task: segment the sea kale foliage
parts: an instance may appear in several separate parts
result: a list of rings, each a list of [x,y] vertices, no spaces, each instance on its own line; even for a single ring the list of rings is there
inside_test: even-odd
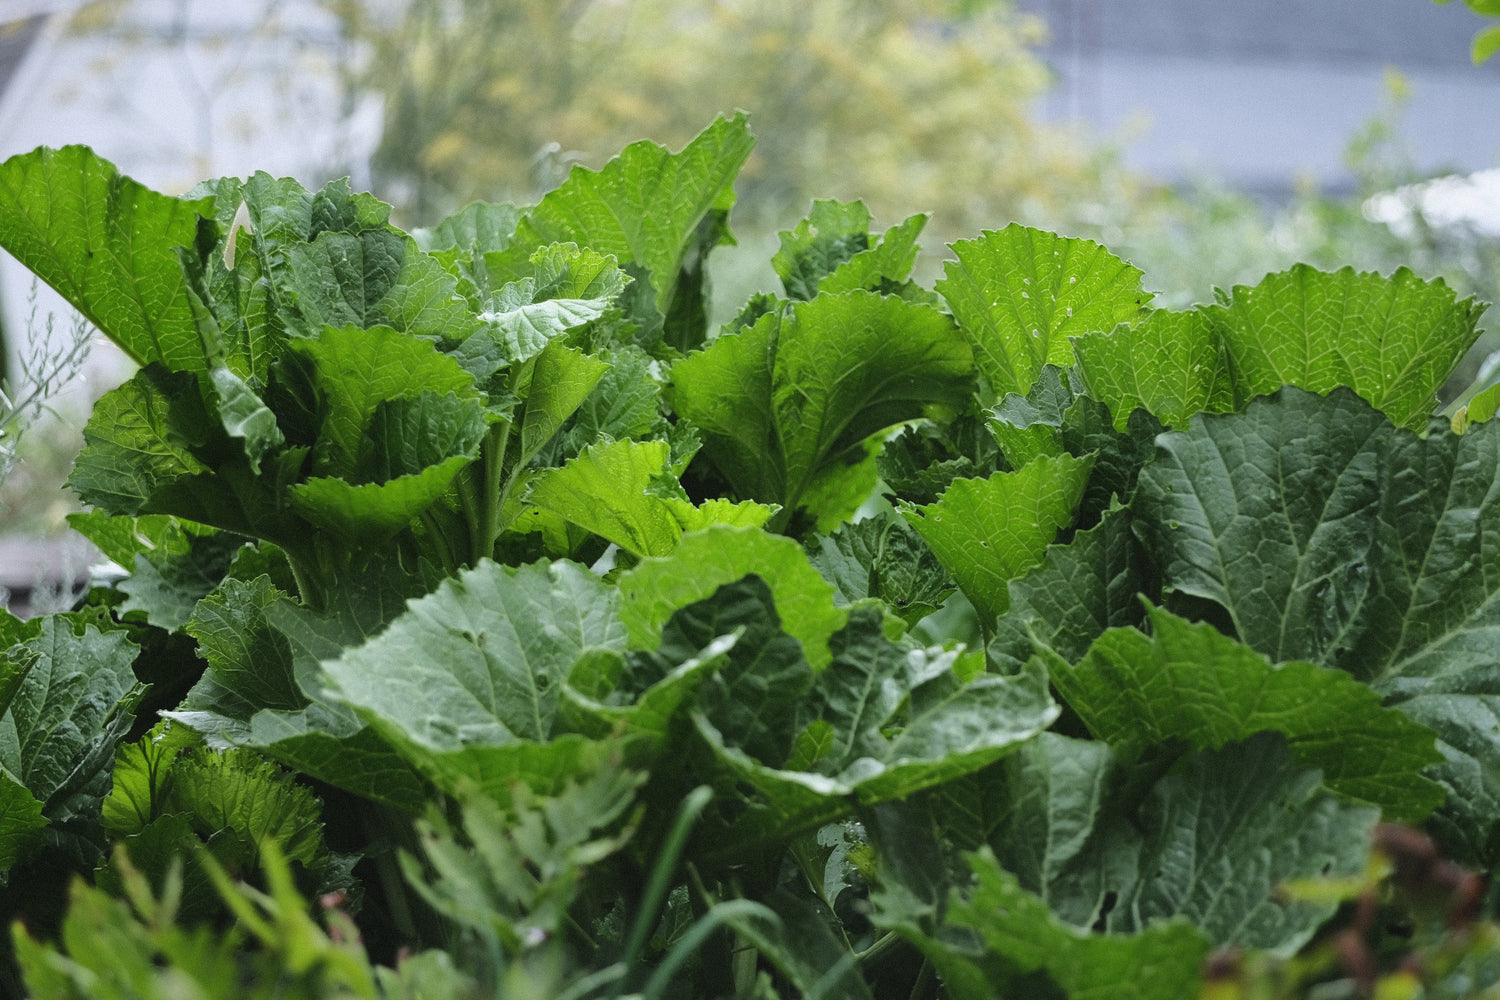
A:
[[[70,484],[91,508],[72,524],[129,575],[97,586],[73,611],[27,622],[0,611],[0,876],[14,932],[7,987],[41,996],[256,996],[1045,997],[1344,996],[1411,983],[1453,998],[1500,988],[1500,936],[1480,879],[1500,866],[1500,431],[1490,392],[1451,419],[1434,417],[1437,392],[1477,337],[1483,306],[1420,276],[1293,268],[1181,312],[1154,308],[1140,272],[1096,243],[1013,225],[958,243],[934,288],[912,280],[923,215],[876,233],[862,203],[820,202],[783,236],[773,264],[784,285],[710,330],[709,253],[732,241],[733,181],[754,145],[745,116],[720,118],[678,153],[640,142],[528,206],[476,204],[428,229],[403,232],[373,196],[266,176],[210,181],[177,198],[146,189],[85,148],[41,149],[0,164],[0,242],[140,366],[96,405]]]

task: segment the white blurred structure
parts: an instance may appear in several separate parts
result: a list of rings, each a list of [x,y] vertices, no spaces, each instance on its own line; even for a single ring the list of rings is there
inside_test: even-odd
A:
[[[1369,198],[1362,207],[1365,218],[1388,225],[1398,236],[1409,237],[1415,235],[1421,225],[1442,230],[1464,229],[1478,237],[1500,239],[1500,167],[1465,175],[1451,175],[1401,187]]]

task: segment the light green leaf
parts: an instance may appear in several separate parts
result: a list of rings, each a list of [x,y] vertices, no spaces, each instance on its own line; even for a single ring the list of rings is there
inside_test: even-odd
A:
[[[451,358],[439,352],[432,343],[380,326],[366,330],[357,326],[325,327],[315,339],[294,340],[292,350],[313,363],[313,378],[326,404],[315,455],[320,474],[351,477],[357,467],[378,408],[383,401],[416,397],[426,392],[441,396],[451,393],[461,399],[478,400],[472,377]]]
[[[1426,281],[1403,267],[1388,277],[1346,268],[1330,274],[1299,264],[1289,271],[1270,275],[1253,288],[1236,287],[1228,304],[1205,307],[1223,341],[1239,404],[1288,384],[1321,394],[1347,385],[1400,426],[1422,430],[1436,406],[1436,392],[1478,336],[1476,325],[1485,307],[1472,298],[1462,300],[1440,280]]]
[[[195,381],[190,375],[171,375],[159,367],[148,367],[100,399],[84,431],[85,444],[68,482],[83,501],[114,514],[135,515],[149,508],[152,500],[165,485],[207,470],[207,466],[192,454],[193,445],[201,443],[202,423],[194,424],[193,417],[203,418]]]
[[[1008,585],[1041,561],[1045,549],[1060,527],[1070,524],[1093,465],[1092,458],[1078,459],[1065,454],[1054,457],[1039,457],[1016,472],[992,474],[987,480],[957,479],[934,505],[919,506],[903,502],[898,510],[920,534],[987,622],[1008,608]]]
[[[396,230],[384,227],[351,232],[324,230],[310,242],[290,244],[287,251],[288,272],[278,292],[293,304],[300,319],[299,333],[315,337],[324,327],[362,327],[385,326],[415,336],[459,342],[479,328],[479,322],[457,290],[457,282],[436,259],[418,250],[414,240]]]
[[[296,684],[292,651],[286,638],[268,626],[266,609],[287,597],[265,575],[249,581],[226,579],[217,590],[198,603],[184,630],[197,641],[199,655],[208,662],[203,681],[187,696],[184,708],[202,708],[202,694],[210,684],[221,697],[226,693],[243,702],[249,713],[262,708],[296,710],[306,706],[308,701]]]
[[[862,201],[842,202],[818,199],[813,201],[809,215],[792,230],[779,232],[780,248],[771,259],[788,298],[809,301],[818,294],[820,283],[851,258],[870,247],[870,214]]]
[[[206,368],[203,347],[188,299],[186,280],[174,248],[193,245],[202,215],[211,211],[207,199],[185,200],[163,196],[118,173],[115,167],[82,145],[56,149],[43,148],[13,157],[0,166],[0,246],[49,284],[141,366],[158,361],[171,371],[203,372]]]
[[[1192,415],[1201,412],[1217,413],[1235,410],[1237,394],[1228,368],[1229,360],[1212,319],[1203,311],[1176,312],[1155,309],[1131,327],[1085,333],[1074,340],[1080,376],[1090,396],[1109,405],[1117,431],[1124,429],[1133,410],[1143,408],[1169,427],[1184,427]]]
[[[907,292],[916,286],[905,284],[913,268],[919,247],[917,241],[928,219],[926,214],[916,214],[887,231],[874,246],[860,252],[841,264],[819,284],[819,292],[835,293],[863,289],[885,293]],[[931,293],[922,289],[921,295],[931,298]]]
[[[1136,318],[1150,296],[1141,288],[1141,272],[1092,241],[1065,237],[1014,224],[951,246],[958,259],[945,264],[946,277],[935,286],[952,311],[974,351],[976,367],[987,384],[982,390],[988,403],[1010,392],[1027,393],[1045,364],[1070,365],[1074,359],[1069,337],[1096,331],[1109,331]]]
[[[606,314],[630,280],[617,266],[614,258],[567,243],[540,248],[530,256],[531,274],[509,282],[490,296],[479,316],[487,328],[478,335],[493,338],[500,346],[500,358],[511,365],[535,357],[547,343]]]
[[[223,581],[237,552],[246,543],[243,537],[226,533],[190,536],[188,551],[180,554],[136,554],[132,563],[135,571],[117,586],[128,598],[117,607],[120,613],[141,612],[151,624],[173,632],[188,622],[196,604]]]
[[[676,487],[668,468],[670,445],[665,441],[618,441],[593,445],[561,468],[545,470],[533,479],[526,500],[641,556],[668,556],[683,534],[717,523],[759,528],[775,512],[773,508],[747,501],[736,504],[723,500],[710,500],[696,507],[683,496],[672,495],[660,485],[663,480]]]
[[[669,557],[645,559],[620,577],[621,615],[632,649],[654,649],[660,644],[663,627],[676,610],[711,596],[722,585],[735,582],[752,573],[764,580],[771,590],[784,630],[803,644],[803,653],[816,670],[829,664],[828,639],[845,623],[846,613],[833,605],[834,589],[814,570],[801,546],[793,540],[755,529],[718,525],[683,536]]]
[[[686,256],[695,243],[700,222],[713,211],[727,212],[733,203],[732,181],[755,144],[743,112],[730,119],[720,117],[676,155],[651,142],[634,142],[598,172],[575,167],[567,179],[519,221],[515,242],[533,245],[572,242],[623,262],[636,261],[647,270],[658,313],[669,316]],[[721,242],[732,242],[725,233]]]
[[[707,350],[691,355],[673,367],[670,399],[675,410],[702,430],[705,453],[730,481],[739,497],[784,505],[783,518],[854,464],[867,459],[866,438],[921,415],[929,404],[964,406],[969,394],[970,353],[951,321],[933,307],[857,290],[793,304],[787,312],[766,314],[748,331],[719,337]],[[814,511],[820,524],[846,519],[855,509],[840,495],[840,505]]]
[[[1156,924],[1132,934],[1095,934],[1064,923],[1052,914],[1044,901],[1022,889],[1014,875],[1002,869],[987,848],[967,857],[968,864],[976,879],[972,890],[951,900],[946,917],[947,926],[973,931],[988,950],[1020,973],[1044,970],[1070,1000],[1129,998],[1157,1000],[1190,996],[1196,993],[1209,944],[1201,930],[1182,920]],[[956,955],[942,955],[935,941],[924,948],[940,967],[957,959]]]
[[[39,801],[21,784],[6,775],[0,775],[0,879],[4,878],[10,867],[26,857],[41,843],[40,831],[49,824],[43,813],[43,803]]]
[[[519,439],[519,454],[512,467],[523,467],[551,440],[594,389],[608,368],[608,363],[553,340],[534,358],[528,384],[520,389],[525,400]]]
[[[1197,749],[1216,748],[1268,729],[1284,734],[1300,767],[1321,769],[1325,786],[1346,796],[1377,805],[1389,821],[1418,822],[1444,801],[1443,789],[1420,774],[1423,768],[1444,759],[1434,748],[1432,732],[1382,704],[1379,695],[1344,672],[1300,660],[1276,665],[1208,625],[1189,623],[1161,609],[1149,609],[1150,638],[1131,627],[1106,631],[1076,665],[1046,648],[1039,649],[1055,686],[1096,738],[1115,744],[1158,744],[1178,739]]]
[[[416,229],[412,234],[424,251],[433,252],[455,248],[471,260],[479,259],[485,252],[503,250],[508,246],[523,210],[512,204],[473,202],[443,220],[430,230]]]
[[[624,650],[626,634],[619,621],[616,591],[575,565],[561,562],[513,568],[486,562],[443,583],[433,594],[415,601],[377,637],[322,665],[338,699],[352,706],[416,765],[450,789],[464,775],[491,786],[511,755],[525,771],[546,764],[555,728],[559,691],[570,669],[586,649]],[[558,759],[570,752],[589,756],[585,748],[559,748]]]
[[[321,803],[310,789],[293,781],[291,774],[252,752],[241,750],[216,751],[202,748],[188,752],[173,764],[171,794],[175,807],[192,813],[206,831],[233,831],[249,844],[261,847],[269,840],[285,858],[313,868],[326,852],[322,834]]]
[[[1500,51],[1500,26],[1493,26],[1484,29],[1477,33],[1472,41],[1471,50],[1471,59],[1474,64],[1478,65],[1488,60],[1496,51]]]

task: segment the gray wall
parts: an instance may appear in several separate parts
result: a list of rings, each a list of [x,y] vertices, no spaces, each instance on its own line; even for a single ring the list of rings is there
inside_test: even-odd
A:
[[[1469,40],[1485,23],[1459,1],[1443,7],[1426,0],[1018,0],[1018,6],[1047,20],[1052,41],[1042,50],[1057,76],[1057,87],[1040,108],[1049,118],[1081,120],[1124,139],[1130,164],[1169,178],[1211,175],[1270,193],[1288,189],[1300,175],[1334,188],[1349,184],[1342,156],[1351,133],[1379,113],[1386,100],[1386,69],[1398,69],[1410,85],[1411,98],[1401,125],[1420,168],[1476,170],[1500,164],[1500,56],[1480,68],[1469,64]]]

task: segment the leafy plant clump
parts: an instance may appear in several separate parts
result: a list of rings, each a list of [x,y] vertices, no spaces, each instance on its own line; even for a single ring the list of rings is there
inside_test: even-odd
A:
[[[934,289],[910,280],[922,215],[876,233],[860,203],[816,202],[773,259],[786,294],[758,296],[711,334],[704,260],[731,236],[732,181],[754,142],[743,115],[719,119],[678,154],[639,142],[598,172],[580,169],[534,206],[474,204],[429,230],[401,232],[384,204],[337,181],[316,192],[267,175],[207,182],[179,199],[144,189],[83,147],[35,151],[0,164],[0,242],[141,365],[96,406],[70,484],[92,508],[71,522],[130,574],[64,613],[28,621],[0,614],[0,867],[14,932],[8,992],[50,996],[1064,997],[1472,996],[1500,989],[1500,939],[1485,879],[1500,861],[1500,564],[1500,435],[1483,392],[1453,421],[1432,418],[1436,391],[1474,340],[1483,306],[1419,276],[1294,268],[1187,310],[1153,309],[1137,270],[1097,244],[1014,225],[959,242]]]

